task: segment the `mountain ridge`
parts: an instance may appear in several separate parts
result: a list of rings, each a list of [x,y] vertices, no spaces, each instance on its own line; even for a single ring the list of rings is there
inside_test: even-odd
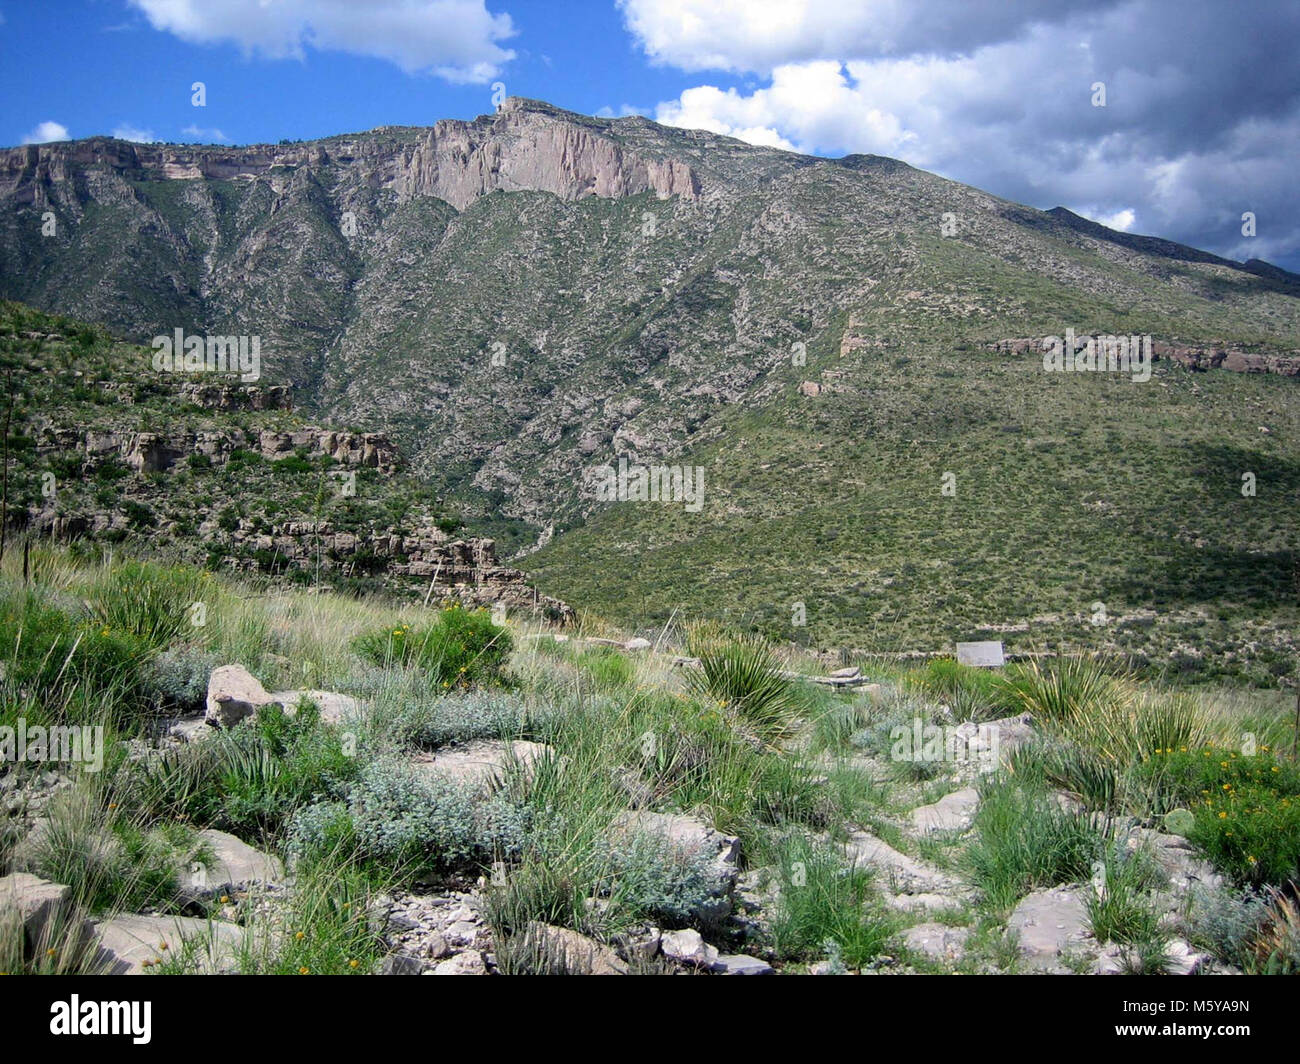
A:
[[[607,587],[646,579],[636,619],[666,618],[678,604],[741,609],[769,626],[794,587],[834,598],[857,566],[885,571],[931,552],[910,523],[880,545],[882,566],[844,547],[851,520],[877,520],[883,492],[911,492],[898,473],[994,463],[1006,478],[1078,476],[1049,450],[1084,428],[1041,421],[1035,406],[1073,422],[1110,423],[1104,397],[1132,420],[1117,430],[1136,454],[1175,473],[1125,504],[1133,528],[1182,512],[1205,514],[1209,532],[1174,524],[1129,564],[1098,569],[1101,587],[1060,600],[1070,559],[1061,547],[1042,560],[1041,603],[1023,604],[991,574],[946,623],[966,629],[1070,612],[1081,596],[1194,597],[1202,562],[1182,556],[1157,589],[1145,578],[1167,542],[1214,542],[1235,518],[1242,541],[1222,539],[1226,570],[1246,572],[1251,550],[1276,559],[1255,581],[1269,612],[1297,548],[1287,447],[1294,444],[1294,382],[1225,370],[1288,367],[1300,343],[1300,308],[1291,274],[1104,228],[1071,214],[1029,208],[880,156],[820,159],[633,118],[591,119],[522,101],[470,122],[276,147],[269,157],[303,160],[240,176],[182,176],[195,157],[239,161],[238,149],[179,149],[173,180],[147,179],[54,144],[0,159],[0,295],[103,324],[140,345],[173,331],[260,336],[266,382],[292,386],[307,416],[388,435],[435,497],[490,528],[508,557],[553,529],[549,544],[528,559],[547,592],[579,606],[633,610]],[[1041,359],[1006,340],[1063,335],[1147,335],[1198,373],[1163,367],[1137,392],[1044,375]],[[666,509],[600,501],[585,489],[592,469],[625,458],[632,464],[708,463],[709,502],[688,521]],[[1230,439],[1239,469],[1274,469],[1274,493],[1241,520],[1231,496],[1205,498],[1179,451],[1213,456]],[[819,530],[803,573],[751,564],[757,529],[788,536],[800,507]],[[901,645],[937,636],[932,587],[912,576],[898,603],[933,620],[895,632]],[[1012,562],[1023,567],[1053,525],[1048,508],[1017,515]],[[860,638],[864,605],[840,602],[815,639]],[[979,557],[997,528],[967,521],[945,547]],[[872,474],[848,475],[840,498],[829,455]],[[607,583],[593,587],[581,566],[599,556]],[[928,510],[895,507],[897,521],[933,521]],[[1199,425],[1193,395],[1212,406],[1217,424]],[[1022,486],[1033,497],[1072,507],[1046,486]],[[1081,536],[1108,510],[1066,521]],[[1088,493],[1114,506],[1104,479]],[[40,235],[46,211],[58,221],[54,235]]]

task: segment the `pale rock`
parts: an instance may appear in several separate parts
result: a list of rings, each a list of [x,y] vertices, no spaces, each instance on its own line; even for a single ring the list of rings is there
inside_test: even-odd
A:
[[[1021,899],[1008,919],[1007,927],[1018,934],[1019,949],[1022,959],[1029,968],[1044,971],[1064,971],[1061,959],[1063,953],[1076,951],[1091,941],[1084,887],[1058,887],[1036,891]]]
[[[576,931],[534,921],[528,925],[525,936],[526,946],[539,950],[544,956],[559,962],[568,974],[583,975],[628,975],[628,966],[612,949]]]
[[[963,831],[970,827],[979,804],[979,792],[974,788],[965,788],[946,795],[934,803],[912,810],[911,817],[916,830],[923,833],[949,831]]]
[[[969,935],[969,929],[948,927],[937,923],[930,922],[914,926],[904,933],[903,940],[907,947],[936,961],[950,963],[959,959],[963,952],[965,942]]]
[[[774,969],[766,962],[748,955],[736,955],[724,954],[717,957],[713,970],[719,974],[730,975],[767,975],[774,974]]]
[[[664,956],[681,963],[707,969],[717,964],[720,955],[716,948],[704,942],[698,931],[688,929],[663,933],[661,940],[661,949]]]
[[[246,933],[236,924],[176,916],[120,915],[95,925],[103,960],[110,974],[140,975],[146,971],[146,962],[153,964],[176,955],[187,956],[184,946],[185,942],[197,942],[193,958],[199,971],[209,973],[234,971]]]
[[[436,975],[487,975],[487,970],[482,953],[477,950],[469,950],[457,954],[437,964],[431,971]]]
[[[274,884],[283,882],[285,875],[284,867],[279,859],[248,845],[234,835],[214,829],[206,829],[198,833],[198,841],[210,851],[213,857],[204,864],[192,865],[182,876],[192,889],[202,893],[224,893],[256,884]]]
[[[511,769],[517,770],[524,782],[531,782],[541,761],[553,755],[552,749],[544,744],[525,741],[480,740],[461,745],[444,748],[434,753],[416,754],[411,763],[413,768],[423,775],[448,779],[482,790],[488,790],[502,785]]]

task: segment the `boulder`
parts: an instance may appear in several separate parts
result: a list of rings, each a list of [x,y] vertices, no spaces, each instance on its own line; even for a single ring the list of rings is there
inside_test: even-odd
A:
[[[979,792],[974,788],[965,788],[948,794],[934,803],[912,810],[911,816],[915,829],[922,833],[949,831],[963,831],[969,828],[979,804]]]
[[[663,933],[661,940],[661,950],[665,957],[680,963],[706,969],[712,969],[719,961],[719,953],[716,948],[704,942],[699,932],[694,930],[680,930]]]
[[[965,942],[970,933],[968,928],[955,928],[928,921],[908,929],[903,936],[903,942],[911,950],[938,962],[951,963],[959,959],[963,952]]]
[[[221,666],[213,670],[209,678],[205,721],[212,726],[229,727],[255,714],[262,706],[276,701],[243,665],[234,664]]]
[[[487,969],[482,953],[477,950],[470,950],[457,954],[435,965],[429,974],[440,975],[487,975]]]
[[[418,754],[412,761],[412,766],[424,775],[449,779],[483,790],[489,790],[502,784],[511,768],[516,768],[526,782],[531,782],[539,762],[553,755],[553,749],[544,744],[525,741],[480,740],[457,746],[448,747],[431,754],[426,753]]]
[[[0,878],[0,923],[7,924],[12,921],[21,926],[26,956],[31,957],[41,950],[53,948],[58,944],[75,949],[87,942],[91,932],[89,922],[78,918],[74,913],[71,888],[24,872],[15,872]]]
[[[263,707],[270,704],[278,705],[292,717],[301,701],[306,700],[316,705],[324,722],[337,725],[358,719],[362,711],[361,704],[354,698],[340,693],[303,688],[268,693],[259,681],[242,665],[234,664],[215,668],[209,678],[205,724],[226,728],[254,716]]]
[[[1224,879],[1209,863],[1199,856],[1188,840],[1183,836],[1135,826],[1125,838],[1125,845],[1130,851],[1143,848],[1148,850],[1169,878],[1172,891],[1176,896],[1185,896],[1195,883],[1215,891],[1224,886]]]
[[[525,948],[538,950],[544,956],[560,963],[567,974],[584,975],[628,975],[628,966],[612,949],[573,930],[534,921],[529,923],[525,935]]]
[[[293,715],[299,703],[305,700],[314,703],[319,711],[320,718],[323,722],[335,725],[358,721],[362,713],[362,705],[354,698],[340,693],[308,689],[273,692],[269,695],[270,700],[279,703],[289,715]]]
[[[726,955],[719,955],[713,969],[717,974],[730,975],[767,975],[774,974],[774,969],[766,962],[748,955]]]
[[[206,863],[193,863],[188,870],[188,882],[192,890],[200,894],[215,894],[228,892],[256,884],[271,884],[283,882],[285,873],[282,863],[276,858],[250,846],[235,836],[222,831],[207,829],[199,833],[198,840],[213,855]]]
[[[1059,973],[1066,971],[1061,961],[1062,953],[1075,951],[1091,941],[1084,890],[1088,888],[1075,886],[1046,889],[1033,892],[1020,901],[1007,921],[1008,929],[1017,932],[1020,955],[1026,966],[1034,970]]]
[[[869,866],[884,872],[891,885],[901,894],[949,894],[959,888],[959,883],[950,875],[900,852],[881,840],[865,832],[855,832],[845,845],[845,855],[853,864]],[[955,899],[949,897],[948,906],[956,904]]]
[[[391,954],[384,959],[381,969],[381,975],[420,975],[423,967],[422,962],[417,958],[404,954]]]
[[[181,956],[192,962],[200,972],[207,974],[236,971],[245,933],[239,926],[226,922],[176,916],[121,915],[95,924],[102,960],[110,974],[140,975],[149,967],[172,956]]]

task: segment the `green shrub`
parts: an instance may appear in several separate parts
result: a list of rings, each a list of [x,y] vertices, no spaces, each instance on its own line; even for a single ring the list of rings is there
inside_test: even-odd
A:
[[[1193,813],[1195,825],[1188,838],[1222,872],[1247,885],[1281,884],[1300,875],[1300,767],[1277,758],[1267,746],[1250,756],[1217,745],[1196,749],[1155,749],[1136,771],[1167,807],[1184,806]]]
[[[308,806],[295,817],[291,830],[291,846],[295,852],[310,855],[344,845],[352,846],[357,859],[364,864],[398,870],[404,874],[445,873],[469,869],[504,852],[520,852],[529,824],[519,816],[504,815],[503,801],[478,803],[475,790],[449,779],[425,776],[398,760],[380,759],[366,766],[349,789],[346,799]]]
[[[190,646],[181,646],[164,650],[149,661],[144,670],[143,682],[158,706],[181,714],[198,712],[205,706],[208,681],[211,673],[222,662],[218,656],[208,651]]]
[[[681,849],[662,836],[651,832],[639,832],[615,843],[608,852],[609,872],[599,889],[615,906],[624,911],[628,919],[648,920],[658,926],[678,927],[711,923],[721,882],[711,854]]]
[[[374,632],[358,637],[354,645],[359,654],[376,665],[400,664],[424,668],[434,681],[444,687],[498,681],[513,646],[509,630],[495,624],[486,610],[469,610],[457,604],[442,609],[433,623],[418,627],[403,625],[381,632]]]
[[[355,757],[348,756],[339,733],[320,723],[315,706],[303,705],[292,718],[273,705],[262,707],[255,722],[245,722],[203,741],[135,762],[129,771],[134,802],[153,815],[185,816],[194,822],[227,829],[243,837],[280,834],[298,809],[316,800],[340,794],[357,769]]]
[[[1254,967],[1260,930],[1271,914],[1267,898],[1249,889],[1234,891],[1193,886],[1185,922],[1188,939],[1194,947],[1207,950],[1220,959],[1247,970]]]
[[[440,696],[407,694],[399,699],[385,723],[389,732],[400,744],[432,749],[453,742],[466,742],[478,739],[513,739],[526,737],[554,713],[549,707],[530,712],[523,699],[512,693],[496,690],[454,690]]]
[[[129,525],[133,530],[140,531],[157,526],[157,518],[151,507],[133,500],[125,500],[122,505],[122,509],[127,519]]]

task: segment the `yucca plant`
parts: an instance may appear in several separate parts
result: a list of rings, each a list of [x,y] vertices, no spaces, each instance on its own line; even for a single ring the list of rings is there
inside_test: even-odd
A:
[[[192,608],[217,594],[209,574],[182,567],[164,567],[149,563],[132,561],[115,568],[91,599],[91,606],[96,622],[110,631],[126,631],[153,648],[161,648],[191,629],[195,615]]]
[[[1062,658],[1045,665],[1036,658],[1009,671],[1003,682],[1009,687],[1012,702],[1044,724],[1065,723],[1104,707],[1118,696],[1116,681],[1102,670],[1095,662],[1085,658]]]
[[[798,707],[790,680],[785,677],[779,664],[766,643],[755,638],[742,638],[731,642],[701,648],[699,669],[687,675],[687,684],[695,695],[714,700],[733,720],[765,743],[774,744],[786,736],[794,723]]]

